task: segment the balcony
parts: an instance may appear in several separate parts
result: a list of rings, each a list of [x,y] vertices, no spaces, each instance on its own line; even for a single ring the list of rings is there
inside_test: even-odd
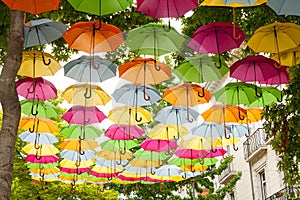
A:
[[[266,134],[264,130],[265,129],[259,128],[243,143],[244,153],[244,157],[246,161],[247,162],[251,162],[255,160],[255,159],[259,159],[260,157],[264,155],[267,150],[266,138]]]
[[[218,178],[220,184],[226,184],[233,178],[237,175],[237,172],[233,169],[233,165],[231,162],[228,166],[221,174]]]
[[[300,191],[297,191],[296,187],[287,187],[285,188],[284,188],[277,192],[265,199],[266,200],[286,200],[293,199],[297,200],[300,199],[299,192]]]

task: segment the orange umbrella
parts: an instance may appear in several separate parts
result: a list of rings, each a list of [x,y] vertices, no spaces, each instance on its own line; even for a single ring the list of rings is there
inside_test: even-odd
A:
[[[67,150],[81,151],[82,150],[91,150],[97,148],[99,146],[97,142],[94,140],[88,139],[84,140],[72,139],[67,139],[65,140],[59,144],[60,147]]]
[[[110,24],[101,23],[100,21],[93,21],[89,22],[79,22],[72,25],[62,36],[70,47],[78,50],[93,54],[93,53],[98,52],[105,52],[114,51],[118,47],[124,42],[124,38],[120,29]]]
[[[246,113],[246,118],[242,120],[239,121],[240,124],[244,124],[253,122],[257,122],[261,120],[263,109],[259,108],[247,108],[246,110],[245,108],[247,115]]]
[[[158,160],[152,160],[154,161],[148,160],[144,160],[141,158],[135,158],[128,163],[132,165],[132,166],[146,168],[158,167],[161,166]]]
[[[19,128],[25,130],[29,130],[31,133],[36,132],[46,132],[51,133],[60,131],[59,130],[59,129],[52,120],[48,119],[31,117],[25,117],[25,118],[21,120],[19,124]]]

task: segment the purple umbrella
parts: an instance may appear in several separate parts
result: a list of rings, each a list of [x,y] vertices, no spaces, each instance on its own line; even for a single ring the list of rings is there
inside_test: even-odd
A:
[[[107,137],[108,137],[113,140],[131,140],[136,138],[140,138],[143,136],[144,132],[144,130],[138,126],[132,125],[128,125],[114,124],[110,126],[109,126],[104,135]]]
[[[206,53],[220,54],[232,49],[239,47],[246,37],[245,33],[235,25],[230,22],[213,22],[213,23],[203,26],[197,29],[193,35],[188,45],[190,47],[194,50],[199,53]],[[219,63],[221,66],[221,59],[219,55]]]
[[[96,106],[93,106],[87,107],[79,105],[74,105],[76,106],[73,106],[61,117],[70,124],[77,124],[84,125],[96,123],[101,123],[106,117],[103,112],[99,110]]]
[[[140,145],[144,150],[158,152],[166,152],[177,148],[178,146],[176,142],[172,140],[163,140],[153,139],[147,138],[147,139],[143,141]]]
[[[55,86],[50,82],[40,77],[38,78],[32,78],[29,77],[18,80],[16,83],[16,88],[19,95],[22,96],[27,99],[43,100],[43,101],[47,100],[51,98],[56,98],[57,96],[57,90]]]

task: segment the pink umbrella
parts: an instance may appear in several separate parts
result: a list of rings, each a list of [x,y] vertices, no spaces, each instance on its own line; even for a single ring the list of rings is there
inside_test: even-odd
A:
[[[52,156],[39,156],[32,154],[28,154],[26,157],[25,161],[27,162],[34,163],[41,163],[45,164],[57,162],[59,159],[58,157],[54,155]]]
[[[107,137],[108,137],[113,140],[131,140],[137,138],[141,138],[144,133],[144,131],[141,127],[133,125],[126,125],[118,124],[114,124],[110,126],[109,126],[104,135]]]
[[[90,175],[92,175],[99,178],[108,178],[117,177],[119,173],[98,173],[94,171],[92,171],[91,170]]]
[[[220,156],[224,156],[227,152],[225,149],[221,148],[216,148],[212,150],[208,149],[210,150],[206,150],[207,152],[206,158],[214,158]]]
[[[287,68],[289,67],[283,66],[279,67],[281,68],[277,68],[277,72],[276,76],[274,76],[270,78],[265,81],[261,81],[260,83],[262,84],[273,85],[285,84],[289,84],[290,76],[289,78],[289,73],[287,72]]]
[[[190,47],[194,50],[199,53],[207,53],[220,54],[232,49],[239,47],[246,37],[245,33],[235,25],[230,22],[213,22],[213,23],[203,26],[197,29],[193,35],[188,45]],[[221,59],[219,54],[219,63],[221,68]]]
[[[76,106],[73,106],[61,117],[70,124],[76,124],[85,125],[89,124],[98,123],[102,122],[106,117],[103,112],[99,110],[96,106],[93,106],[87,107],[79,105],[74,105]]]
[[[32,78],[29,77],[18,80],[16,83],[16,88],[19,95],[22,96],[27,99],[43,100],[43,101],[47,100],[51,98],[56,98],[57,96],[57,90],[54,85],[50,82],[40,77],[38,78]]]
[[[163,140],[153,139],[147,138],[147,139],[143,141],[140,145],[144,150],[159,152],[164,152],[172,150],[177,148],[178,146],[176,142],[172,140]]]
[[[198,150],[190,149],[180,148],[178,149],[173,153],[180,158],[197,159],[202,158],[206,158],[206,157],[208,153],[206,150]]]
[[[81,174],[86,172],[90,172],[91,171],[90,168],[79,168],[75,169],[60,167],[60,171],[65,172],[71,174],[76,174],[74,173],[79,174]]]

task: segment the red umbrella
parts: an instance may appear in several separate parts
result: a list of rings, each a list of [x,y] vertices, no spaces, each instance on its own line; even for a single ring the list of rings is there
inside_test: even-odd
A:
[[[25,161],[27,162],[34,163],[41,163],[45,164],[57,162],[59,159],[58,157],[54,155],[50,156],[39,156],[32,154],[28,154],[26,157]]]
[[[144,130],[138,126],[132,125],[112,124],[114,125],[109,126],[105,132],[105,136],[108,137],[113,140],[131,140],[137,138],[141,138],[144,133]]]
[[[172,150],[177,148],[178,146],[176,142],[172,140],[163,140],[153,139],[147,138],[147,139],[143,141],[140,145],[144,150],[159,152],[164,152]]]

